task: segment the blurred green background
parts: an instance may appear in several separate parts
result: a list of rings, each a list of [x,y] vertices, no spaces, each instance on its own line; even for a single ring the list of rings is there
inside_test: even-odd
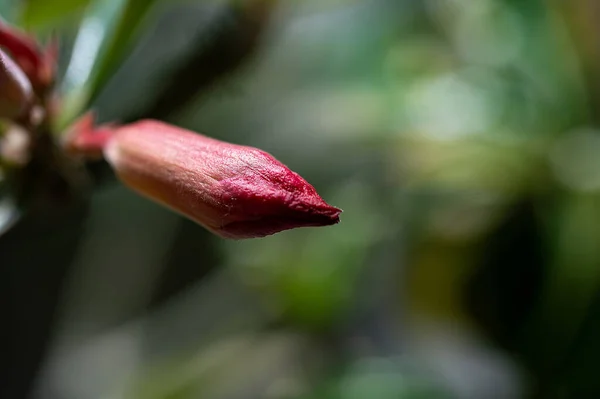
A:
[[[264,148],[310,181],[328,202],[343,209],[342,222],[332,228],[291,230],[262,240],[226,241],[123,188],[101,162],[87,166],[95,188],[61,204],[20,214],[4,186],[0,203],[0,398],[77,399],[299,398],[304,399],[432,398],[483,399],[600,397],[600,55],[600,3],[593,0],[214,0],[1,0],[0,15],[44,39],[57,34],[61,43],[59,92],[65,101],[57,125],[63,127],[88,108],[95,109],[101,121],[130,121],[151,116],[221,139]]]

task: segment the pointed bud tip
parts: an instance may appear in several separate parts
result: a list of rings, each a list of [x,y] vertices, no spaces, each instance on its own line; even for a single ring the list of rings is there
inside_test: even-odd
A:
[[[215,232],[223,237],[233,239],[261,238],[287,230],[305,227],[323,227],[338,224],[340,220],[341,209],[328,205],[325,201],[318,197],[320,204],[316,206],[313,204],[309,205],[305,204],[297,210],[287,211],[280,210],[254,219],[250,218],[245,220],[230,222]]]
[[[236,239],[261,238],[287,230],[305,227],[322,227],[334,225],[340,222],[339,215],[341,211],[337,209],[329,213],[311,214],[296,217],[276,215],[266,216],[259,219],[233,222],[226,225],[214,232],[225,238]]]

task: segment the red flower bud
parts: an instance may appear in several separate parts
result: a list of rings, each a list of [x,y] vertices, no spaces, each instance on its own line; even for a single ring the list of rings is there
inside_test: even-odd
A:
[[[227,143],[159,122],[147,120],[117,128],[100,128],[96,131],[82,130],[75,132],[68,144],[70,149],[85,154],[93,153],[94,148],[102,148],[104,156],[122,181],[131,188],[181,213],[222,237],[238,239],[267,236],[281,231],[298,227],[331,225],[339,222],[340,210],[327,204],[305,180],[267,153],[255,148]]]
[[[33,93],[31,85],[28,79],[20,68],[10,57],[0,50],[0,117],[7,118],[15,118],[21,116],[31,103],[33,97]]]
[[[9,25],[4,22],[0,21],[0,46],[10,53],[12,57],[29,79],[36,90],[44,90],[53,84],[55,71],[58,48],[56,40],[53,38],[45,49],[42,49],[34,39],[26,34]]]

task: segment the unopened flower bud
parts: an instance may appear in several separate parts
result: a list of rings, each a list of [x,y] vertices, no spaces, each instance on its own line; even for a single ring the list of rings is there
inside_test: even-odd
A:
[[[32,87],[28,79],[16,63],[6,54],[0,49],[0,117],[5,118],[14,118],[22,115],[31,103],[33,95]]]
[[[68,145],[70,149],[86,154],[93,153],[93,147],[101,147],[105,158],[113,168],[120,179],[132,189],[179,212],[221,236],[235,239],[261,237],[297,227],[331,225],[339,222],[340,210],[327,204],[310,184],[266,152],[255,148],[227,143],[160,122],[147,120],[113,129],[101,128],[96,132],[84,131],[74,134]]]
[[[56,68],[56,60],[58,53],[58,43],[54,37],[44,49],[37,43],[35,39],[2,21],[0,21],[0,46],[10,54],[20,68],[28,78],[36,92],[44,91],[54,83]]]

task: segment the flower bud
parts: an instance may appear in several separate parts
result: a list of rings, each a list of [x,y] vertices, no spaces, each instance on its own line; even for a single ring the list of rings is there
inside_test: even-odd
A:
[[[0,21],[0,46],[10,53],[16,63],[28,78],[32,85],[36,91],[43,90],[51,86],[54,82],[58,49],[57,41],[53,38],[47,46],[43,50],[35,40],[35,39],[2,21]]]
[[[281,231],[298,227],[331,225],[339,222],[340,210],[327,204],[305,180],[267,153],[255,148],[227,143],[160,122],[147,120],[113,129],[109,136],[107,128],[97,130],[99,134],[79,132],[70,143],[71,150],[80,148],[82,153],[87,153],[105,137],[102,147],[104,156],[121,180],[132,189],[186,216],[222,237],[238,239],[267,236]]]
[[[28,79],[19,67],[10,57],[0,50],[0,117],[5,118],[15,118],[23,114],[32,101],[33,93],[31,85]]]

